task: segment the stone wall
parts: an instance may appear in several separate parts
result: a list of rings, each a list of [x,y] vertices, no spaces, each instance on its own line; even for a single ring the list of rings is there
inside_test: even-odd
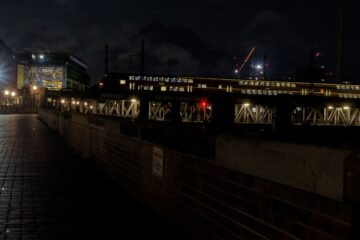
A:
[[[260,163],[256,156],[251,161],[261,169],[252,175],[248,173],[252,168],[240,168],[245,162],[228,163],[227,167],[221,166],[217,162],[201,160],[196,156],[182,153],[173,149],[139,139],[140,131],[136,131],[136,123],[122,122],[117,119],[101,118],[95,119],[89,116],[74,114],[68,116],[49,111],[41,111],[39,116],[66,139],[72,147],[89,159],[93,159],[105,171],[125,190],[135,198],[151,207],[159,213],[175,222],[196,239],[349,239],[354,227],[352,205],[336,199],[341,195],[338,190],[330,191],[330,198],[308,191],[301,190],[298,186],[287,185],[284,178],[298,173],[286,174],[276,182],[267,178],[276,178],[276,171],[284,171],[285,166],[293,166],[281,157],[265,168]],[[220,149],[231,155],[231,150],[242,152],[244,157],[250,155],[252,149],[256,147],[242,143],[231,148],[225,143],[218,142],[217,152]],[[285,154],[293,155],[293,149],[270,142],[260,146],[261,151],[256,154],[270,154],[266,151],[279,151],[278,155]],[[339,158],[348,156],[346,151],[333,153],[334,170],[338,165]],[[122,134],[126,126],[134,128],[129,136]],[[311,173],[312,169],[308,163],[304,163],[307,154],[312,157],[310,149],[302,162]],[[334,181],[341,184],[342,173],[337,173]],[[268,171],[267,168],[284,167],[281,169]],[[306,182],[292,182],[304,186]],[[300,163],[293,168],[301,168]],[[253,176],[262,174],[263,178]],[[293,161],[302,161],[297,157]],[[322,167],[314,164],[313,168]],[[159,148],[162,154],[158,154]],[[163,161],[161,166],[159,159]],[[221,154],[220,150],[216,155]]]

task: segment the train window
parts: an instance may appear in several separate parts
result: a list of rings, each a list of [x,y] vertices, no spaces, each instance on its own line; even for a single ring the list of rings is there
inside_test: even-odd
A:
[[[222,89],[222,85],[221,84],[217,87],[220,89]]]
[[[264,86],[265,84],[265,82],[261,81],[260,84],[260,86]]]
[[[188,79],[188,83],[193,83],[193,79]]]
[[[244,81],[244,85],[248,85],[248,82],[246,81]]]
[[[251,90],[247,90],[247,94],[251,94]]]
[[[242,94],[246,94],[246,90],[242,89],[241,92]]]
[[[269,87],[270,86],[270,82],[266,82],[266,86]]]
[[[129,76],[129,80],[135,80],[135,77],[133,76]]]
[[[244,85],[244,82],[243,81],[239,81],[238,84],[240,85]]]
[[[286,87],[291,87],[291,84],[290,83],[286,83]]]
[[[172,77],[170,80],[170,82],[174,83],[175,81],[176,83],[176,78]]]
[[[189,82],[188,81],[187,78],[184,78],[183,81],[185,83]]]
[[[136,76],[135,79],[137,81],[141,80],[140,79],[140,76]]]
[[[125,85],[126,84],[126,80],[120,80],[120,85]]]
[[[179,87],[179,92],[185,92],[185,88],[183,87]]]
[[[355,89],[358,90],[359,90],[359,86],[355,86]]]
[[[350,86],[346,86],[346,90],[350,90]]]
[[[167,87],[165,86],[161,86],[160,90],[162,91],[166,91],[167,89]]]
[[[254,81],[250,81],[249,84],[250,86],[254,86]]]
[[[176,86],[174,86],[173,91],[178,91],[178,87]]]
[[[270,89],[268,92],[268,95],[272,95],[272,91]]]
[[[254,94],[256,94],[256,90],[252,90],[252,94],[256,95]]]
[[[165,82],[169,82],[170,80],[169,76],[168,78],[167,76],[165,79]]]
[[[291,86],[292,88],[296,88],[296,84],[292,83]]]
[[[262,95],[262,91],[260,90],[258,90],[257,93],[258,95]]]
[[[257,80],[255,83],[255,86],[259,86],[259,82]]]
[[[286,87],[286,83],[282,82],[284,83],[281,83],[281,87]]]
[[[154,86],[151,85],[149,89],[151,91],[155,90],[154,89]]]
[[[164,82],[164,77],[159,77],[159,81],[162,82]]]
[[[181,83],[182,81],[182,79],[181,78],[177,78],[177,83]]]

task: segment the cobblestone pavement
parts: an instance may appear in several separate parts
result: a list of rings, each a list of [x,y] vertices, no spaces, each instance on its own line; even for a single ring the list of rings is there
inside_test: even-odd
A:
[[[147,238],[174,239],[172,229],[144,208],[136,204],[116,189],[108,179],[100,174],[89,162],[78,157],[68,149],[67,145],[58,135],[37,119],[36,115],[0,115],[0,239],[139,239],[143,239],[142,234],[146,234]]]

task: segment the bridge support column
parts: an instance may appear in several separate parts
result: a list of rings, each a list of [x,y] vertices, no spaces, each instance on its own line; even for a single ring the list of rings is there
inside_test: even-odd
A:
[[[180,105],[181,105],[180,101],[174,101],[172,102],[171,117],[171,122],[175,123],[179,123],[181,122],[180,111]]]
[[[275,132],[281,134],[287,134],[292,124],[292,108],[290,100],[288,96],[283,96],[279,95],[278,97],[277,95],[276,112]]]
[[[146,98],[141,98],[140,101],[140,110],[138,118],[141,121],[147,121],[149,118],[149,100]]]
[[[212,121],[215,126],[220,128],[233,126],[232,125],[234,124],[235,112],[235,108],[234,101],[233,97],[224,95],[218,95],[211,99],[212,107],[213,105],[212,114]]]

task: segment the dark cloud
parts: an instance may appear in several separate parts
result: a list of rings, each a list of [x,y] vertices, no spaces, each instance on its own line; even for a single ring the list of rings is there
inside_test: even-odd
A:
[[[323,53],[322,63],[334,65],[336,56],[336,38],[337,0],[320,0],[316,1],[304,0],[287,1],[283,0],[273,1],[255,0],[247,2],[231,0],[201,0],[197,1],[183,0],[166,1],[162,0],[147,1],[143,0],[109,0],[101,2],[80,0],[16,0],[0,2],[0,37],[9,45],[18,51],[24,48],[41,48],[69,50],[89,63],[89,69],[94,82],[102,76],[105,44],[109,42],[111,53],[110,59],[112,69],[120,71],[138,70],[139,59],[135,56],[131,67],[130,56],[139,54],[141,38],[146,40],[146,70],[155,73],[222,75],[231,75],[234,66],[232,56],[237,55],[242,60],[251,47],[255,45],[256,50],[252,60],[261,61],[263,55],[267,54],[270,63],[283,67],[284,72],[293,72],[297,64],[308,64],[310,48],[319,48]],[[346,19],[346,64],[360,64],[357,56],[359,51],[357,24],[359,20],[357,11],[359,4],[356,0],[347,0]]]

